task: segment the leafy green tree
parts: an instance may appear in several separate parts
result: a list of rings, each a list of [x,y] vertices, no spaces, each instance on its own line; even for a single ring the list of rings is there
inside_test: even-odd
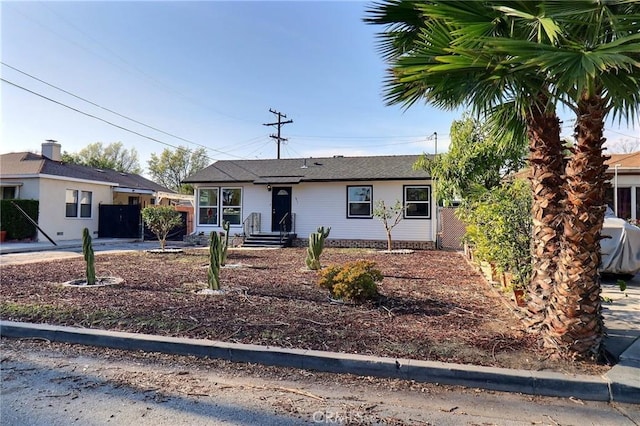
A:
[[[148,167],[152,180],[165,187],[180,193],[189,194],[193,193],[193,186],[188,184],[182,184],[182,180],[194,173],[208,166],[209,160],[203,147],[196,150],[190,150],[185,147],[180,146],[174,151],[168,149],[164,149],[160,156],[153,154],[148,162]]]
[[[452,123],[450,132],[451,142],[448,152],[434,156],[423,155],[413,167],[427,170],[431,176],[437,179],[437,190],[435,194],[439,202],[450,204],[453,200],[470,198],[472,194],[477,193],[477,187],[488,189],[498,186],[506,175],[519,170],[525,165],[526,151],[526,145],[508,144],[501,139],[502,135],[496,135],[491,126],[466,113],[461,120],[457,120]]]
[[[182,218],[179,212],[170,206],[150,206],[141,210],[142,217],[147,227],[157,236],[162,250],[164,250],[166,245],[166,239],[170,231],[174,228],[182,224]]]
[[[76,153],[70,153],[64,152],[62,156],[62,161],[65,162],[77,164],[103,169],[110,169],[125,173],[129,173],[138,174],[142,173],[138,158],[138,154],[135,148],[126,149],[121,142],[112,143],[105,146],[100,142],[96,142],[88,145],[84,148]]]

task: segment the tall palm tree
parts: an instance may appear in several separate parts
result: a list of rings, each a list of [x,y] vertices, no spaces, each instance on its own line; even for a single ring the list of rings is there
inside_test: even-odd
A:
[[[626,0],[466,1],[435,0],[413,5],[423,17],[415,47],[391,57],[391,71],[387,83],[387,102],[410,105],[421,99],[440,107],[452,107],[468,102],[477,109],[488,110],[509,98],[526,121],[530,140],[534,197],[534,276],[532,302],[528,305],[535,323],[539,324],[541,311],[545,313],[544,333],[546,345],[564,353],[587,357],[599,353],[603,334],[598,269],[600,261],[599,242],[604,210],[604,158],[602,154],[604,120],[609,112],[622,118],[633,118],[639,109],[640,87],[640,33],[639,1]],[[562,146],[559,140],[559,124],[553,108],[559,101],[567,105],[577,113],[576,135],[577,143],[567,167],[565,183],[558,192],[551,185],[562,183]],[[375,4],[370,20],[374,23],[384,23],[382,11],[390,4],[407,3],[399,0]],[[391,32],[384,41],[391,51],[397,38]],[[553,280],[553,265],[557,262],[558,270]]]
[[[576,115],[575,137],[576,141],[566,167],[564,211],[561,216],[563,232],[560,236],[560,252],[554,289],[548,301],[543,332],[545,345],[562,353],[583,357],[594,357],[600,354],[604,332],[600,298],[601,287],[598,269],[601,260],[600,243],[605,207],[604,201],[606,158],[603,154],[603,131],[608,114],[633,121],[640,110],[640,2],[629,0],[578,0],[570,2],[548,0],[539,2],[544,9],[546,15],[559,30],[556,42],[542,45],[522,40],[495,39],[491,41],[496,52],[511,55],[522,67],[538,71],[547,81],[555,99],[574,111]]]
[[[385,31],[379,37],[381,53],[391,66],[387,83],[386,101],[390,104],[401,103],[408,107],[421,99],[443,108],[454,108],[468,103],[477,113],[488,113],[495,129],[509,129],[511,139],[515,135],[515,143],[525,143],[528,136],[530,151],[530,180],[533,194],[532,213],[533,218],[532,277],[529,287],[528,326],[536,331],[542,324],[553,285],[559,246],[561,201],[564,197],[562,182],[564,164],[562,155],[563,147],[560,137],[560,124],[544,76],[534,69],[518,69],[518,63],[512,61],[508,52],[496,52],[489,43],[494,39],[508,37],[539,43],[557,41],[557,28],[551,25],[535,2],[479,1],[437,1],[421,2],[397,0],[374,4],[365,22],[387,26]],[[504,9],[506,4],[519,7]]]
[[[560,42],[535,59],[539,67],[547,73],[556,77],[553,83],[564,104],[573,109],[577,117],[575,129],[576,144],[566,168],[565,189],[567,193],[561,249],[562,254],[558,267],[557,285],[548,305],[545,335],[545,345],[585,357],[598,355],[603,335],[600,295],[601,288],[598,270],[601,260],[600,242],[605,210],[604,194],[606,165],[602,147],[605,140],[602,134],[608,114],[633,121],[640,111],[640,2],[625,0],[598,1],[594,0],[582,0],[571,2],[548,2],[547,11],[552,16],[557,16],[564,28]]]

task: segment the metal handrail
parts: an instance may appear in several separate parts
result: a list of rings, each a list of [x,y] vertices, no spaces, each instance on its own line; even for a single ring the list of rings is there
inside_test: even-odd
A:
[[[252,212],[247,217],[242,223],[243,233],[246,236],[250,235],[255,233],[256,227],[260,232],[260,213]]]
[[[282,243],[284,238],[284,235],[288,232],[286,229],[286,220],[289,215],[289,212],[287,212],[282,218],[279,222],[280,236],[280,243]]]

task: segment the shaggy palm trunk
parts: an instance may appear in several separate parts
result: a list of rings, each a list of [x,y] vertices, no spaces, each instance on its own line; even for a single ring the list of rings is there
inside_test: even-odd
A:
[[[563,145],[560,139],[560,122],[555,113],[534,112],[528,118],[528,133],[530,144],[530,174],[529,178],[533,194],[532,205],[532,277],[527,289],[528,294],[527,317],[524,321],[531,332],[539,331],[544,320],[548,301],[554,286],[554,279],[559,248],[559,234],[560,216],[564,191],[562,186],[564,169]]]
[[[602,154],[604,118],[605,105],[603,100],[597,96],[584,98],[578,103],[579,117],[575,130],[577,142],[566,169],[566,190],[567,194],[560,254],[555,288],[550,298],[545,325],[543,329],[545,345],[561,354],[584,359],[599,356],[604,332],[600,298],[601,286],[598,268],[601,260],[600,243],[600,233],[603,225],[605,208],[604,202],[606,159]]]

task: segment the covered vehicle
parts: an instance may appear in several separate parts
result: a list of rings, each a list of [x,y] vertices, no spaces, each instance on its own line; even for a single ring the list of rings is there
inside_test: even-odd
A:
[[[609,207],[606,212],[602,232],[601,248],[602,258],[600,269],[602,273],[634,275],[640,271],[640,228],[631,224],[624,220],[616,217]]]

